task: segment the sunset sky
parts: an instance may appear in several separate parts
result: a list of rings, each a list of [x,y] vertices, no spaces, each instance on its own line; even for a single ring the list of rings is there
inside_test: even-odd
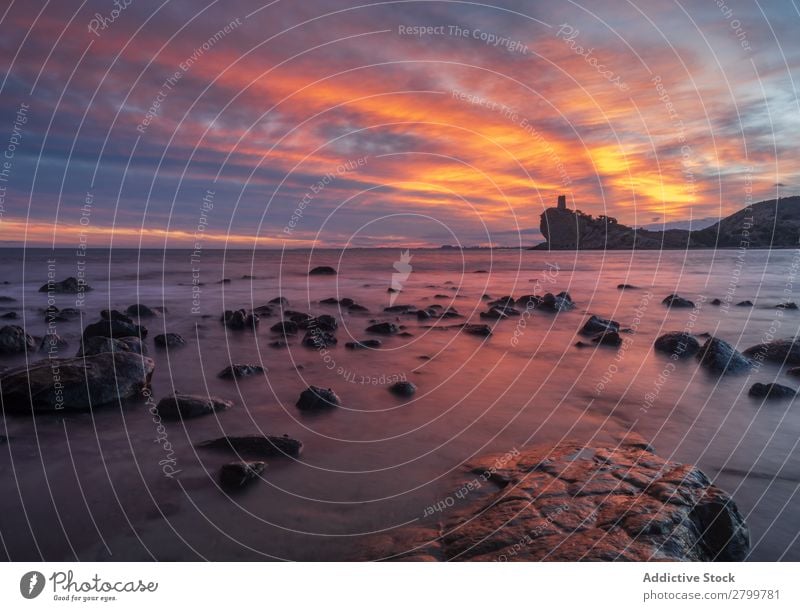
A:
[[[800,115],[796,92],[800,54],[796,31],[800,17],[793,2],[703,1],[498,2],[492,7],[470,2],[234,1],[119,0],[81,1],[1,1],[0,171],[0,238],[5,245],[76,246],[82,238],[90,247],[125,246],[191,247],[199,234],[203,247],[412,246],[451,244],[529,245],[541,240],[538,215],[564,192],[571,205],[591,214],[609,214],[630,225],[724,216],[756,201],[800,193],[798,150]]]

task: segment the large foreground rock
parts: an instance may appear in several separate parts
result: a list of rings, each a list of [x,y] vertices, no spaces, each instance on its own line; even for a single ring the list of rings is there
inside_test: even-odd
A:
[[[36,347],[36,342],[30,335],[26,334],[23,328],[15,325],[8,325],[0,328],[0,355],[23,353],[28,350],[33,351]]]
[[[63,359],[47,359],[33,363],[27,368],[19,368],[0,374],[0,391],[2,395],[4,409],[8,412],[30,413],[31,405],[35,412],[85,411],[137,395],[149,381],[155,366],[152,359],[130,352],[105,352],[96,355]]]
[[[629,441],[617,447],[590,447],[568,442],[554,446],[539,446],[501,456],[488,456],[470,465],[473,475],[461,490],[467,493],[448,497],[455,502],[438,503],[439,507],[450,507],[443,514],[434,509],[436,524],[406,528],[374,538],[364,554],[372,558],[402,558],[418,560],[531,561],[658,561],[742,561],[749,551],[749,533],[743,519],[731,497],[713,485],[698,468],[669,461],[656,456],[645,442]],[[495,490],[488,499],[483,491],[491,486]]]
[[[716,374],[733,374],[748,371],[752,366],[751,362],[731,345],[723,340],[714,337],[710,337],[701,348],[697,356],[702,366]]]

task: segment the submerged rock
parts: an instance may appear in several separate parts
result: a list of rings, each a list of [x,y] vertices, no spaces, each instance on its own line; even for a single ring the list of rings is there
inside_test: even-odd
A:
[[[6,355],[22,353],[35,350],[36,346],[36,342],[33,337],[27,334],[22,327],[14,325],[7,325],[0,328],[0,355]]]
[[[233,406],[233,402],[215,397],[207,396],[185,394],[176,392],[171,396],[162,398],[157,405],[157,411],[162,418],[169,419],[183,419],[199,417],[229,408]]]
[[[240,489],[254,482],[264,470],[266,464],[262,461],[238,461],[223,465],[220,470],[220,482],[223,487],[230,489]]]
[[[700,345],[697,339],[690,334],[683,332],[669,332],[657,338],[654,343],[654,349],[660,352],[672,354],[676,358],[683,358],[695,355],[700,349]]]
[[[784,302],[773,306],[777,309],[792,310],[796,310],[798,309],[798,305],[796,303],[792,302]]]
[[[712,372],[717,374],[738,373],[749,370],[752,365],[750,361],[732,346],[723,340],[714,337],[710,337],[701,348],[697,355],[701,365],[705,367]]]
[[[681,308],[695,308],[695,303],[687,299],[683,298],[676,294],[671,294],[663,299],[661,303],[668,307]]]
[[[619,347],[622,343],[622,339],[617,331],[610,330],[603,333],[601,333],[592,338],[592,341],[600,345],[604,345],[614,347]]]
[[[494,487],[492,481],[501,487],[488,498],[479,492],[465,497],[458,509],[429,508],[435,524],[402,528],[373,538],[366,552],[370,559],[389,558],[441,561],[743,561],[750,548],[748,527],[731,497],[711,483],[698,468],[659,458],[647,444],[633,441],[613,447],[587,447],[574,442],[537,446],[499,456],[487,456],[468,465],[480,485]]]
[[[346,342],[345,347],[352,350],[363,349],[374,349],[379,348],[382,344],[381,340],[375,339],[366,339],[353,342]]]
[[[610,331],[619,332],[620,326],[618,322],[608,319],[604,319],[594,315],[592,315],[586,322],[579,332],[581,335],[589,336]]]
[[[248,364],[232,364],[221,371],[218,375],[219,378],[225,379],[229,379],[245,377],[265,372],[263,366]]]
[[[0,389],[2,393],[4,409],[9,412],[19,412],[30,413],[32,407],[34,412],[55,412],[86,411],[135,396],[148,384],[155,366],[151,359],[131,352],[106,352],[91,356],[60,359],[46,359],[30,364],[27,368],[19,368],[0,374]],[[54,378],[57,374],[61,389],[55,389]]]
[[[337,271],[333,267],[327,266],[319,266],[310,270],[309,273],[310,276],[319,275],[336,275]]]
[[[743,354],[758,361],[762,360],[781,363],[792,364],[800,364],[800,339],[795,338],[793,339],[781,339],[756,345],[746,349]]]
[[[279,333],[285,335],[293,335],[297,334],[299,328],[297,323],[293,321],[283,321],[273,325],[269,330],[275,333]]]
[[[128,324],[132,324],[133,320],[127,315],[122,313],[117,310],[111,309],[113,310],[103,309],[100,314],[102,319],[108,321],[120,321]]]
[[[107,352],[129,352],[142,355],[147,355],[147,350],[139,337],[129,337],[113,338],[96,336],[82,341],[76,356],[90,356]]]
[[[306,390],[302,392],[296,404],[297,408],[304,411],[313,411],[324,410],[341,406],[341,401],[334,391],[330,388],[326,389],[314,386],[309,386]]]
[[[107,337],[111,338],[136,337],[145,338],[148,332],[146,327],[121,320],[108,319],[104,319],[89,325],[84,329],[83,336],[84,341],[94,337]]]
[[[399,328],[396,324],[389,322],[380,322],[367,327],[366,331],[370,333],[380,334],[387,335],[391,335],[395,334],[399,332]]]
[[[159,312],[143,304],[135,304],[128,306],[125,313],[129,316],[142,318],[147,317],[155,317],[159,315]]]
[[[173,348],[186,345],[186,340],[180,335],[176,333],[157,334],[154,338],[155,345],[164,348]]]
[[[638,287],[630,284],[622,283],[617,285],[617,289],[622,290],[633,290],[638,289]]]
[[[39,351],[43,353],[57,353],[68,347],[69,343],[62,337],[55,333],[47,333],[41,340],[39,347]]]
[[[389,391],[393,394],[400,397],[405,397],[407,398],[413,396],[416,392],[417,388],[416,385],[411,382],[407,381],[399,381],[389,386]]]
[[[466,333],[472,335],[487,337],[492,335],[491,329],[488,325],[484,324],[467,324],[462,327],[462,330]]]
[[[49,292],[71,294],[76,294],[81,292],[85,292],[93,290],[88,284],[73,277],[69,277],[64,280],[57,282],[47,283],[40,287],[39,292]]]
[[[254,313],[249,313],[244,309],[240,309],[234,311],[226,310],[221,317],[221,322],[228,328],[236,330],[241,330],[249,328],[254,329],[259,323],[260,319],[258,315]]]
[[[737,307],[752,307],[753,305],[752,301],[748,300],[743,300],[745,301],[741,301],[736,304]]]
[[[318,329],[310,329],[304,336],[301,343],[306,347],[319,349],[335,345],[338,343],[337,338],[332,333]]]
[[[246,435],[248,436],[227,436],[199,443],[196,447],[231,451],[239,454],[265,456],[285,456],[296,457],[300,455],[303,447],[303,443],[286,435],[280,436]]]
[[[722,302],[719,298],[714,298],[710,302],[709,301],[710,305],[719,306],[723,303]]]
[[[537,307],[544,310],[554,312],[566,311],[572,309],[575,305],[569,293],[565,292],[561,292],[556,295],[549,293],[545,294],[541,299]]]
[[[792,388],[775,383],[754,383],[748,391],[748,395],[752,397],[770,399],[783,399],[792,398],[796,395],[796,391]]]

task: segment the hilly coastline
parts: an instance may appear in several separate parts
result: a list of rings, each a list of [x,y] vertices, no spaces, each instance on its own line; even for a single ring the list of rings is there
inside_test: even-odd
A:
[[[608,216],[594,217],[579,210],[567,210],[563,199],[559,197],[559,206],[546,209],[540,217],[540,230],[546,241],[532,248],[542,250],[597,250],[719,248],[745,247],[750,248],[786,248],[797,247],[800,234],[800,195],[759,202],[743,209],[706,228],[699,230],[669,229],[664,231],[654,231],[629,227]]]

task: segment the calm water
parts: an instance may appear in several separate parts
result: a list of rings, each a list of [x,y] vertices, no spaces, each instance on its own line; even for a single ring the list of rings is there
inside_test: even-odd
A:
[[[462,464],[472,456],[566,438],[605,443],[632,429],[651,441],[661,456],[698,464],[718,485],[733,495],[751,527],[754,560],[800,560],[800,454],[800,409],[785,401],[763,405],[746,395],[755,380],[797,385],[778,366],[766,365],[758,373],[719,380],[698,369],[694,359],[678,365],[663,385],[657,379],[669,360],[652,352],[652,341],[663,332],[688,328],[717,335],[742,349],[760,341],[778,323],[777,337],[796,335],[800,312],[776,312],[774,304],[800,298],[792,284],[797,262],[795,252],[737,251],[641,252],[414,251],[397,304],[454,306],[466,319],[477,323],[487,303],[481,298],[567,290],[577,303],[576,310],[556,315],[536,311],[522,328],[516,319],[501,321],[488,341],[451,330],[428,329],[414,317],[399,317],[412,337],[389,337],[378,351],[345,350],[344,342],[364,338],[370,319],[394,320],[383,312],[401,251],[365,250],[294,252],[205,251],[192,263],[189,251],[88,251],[86,275],[94,289],[83,303],[84,323],[93,322],[104,307],[122,309],[135,302],[167,307],[168,315],[147,321],[149,354],[157,361],[152,390],[157,399],[173,391],[209,393],[233,400],[237,406],[215,416],[166,425],[180,474],[169,480],[158,465],[165,457],[150,414],[141,403],[65,417],[5,418],[6,448],[0,447],[0,532],[6,556],[18,560],[329,559],[350,557],[365,535],[421,520],[427,508],[452,494],[463,477]],[[295,436],[306,444],[300,461],[271,459],[260,483],[230,498],[217,489],[215,474],[226,455],[193,448],[195,443],[222,435],[260,432]],[[221,310],[258,306],[281,294],[295,311],[333,314],[340,320],[339,343],[327,356],[295,343],[281,350],[269,346],[276,317],[263,318],[257,333],[225,330],[218,320]],[[58,279],[77,274],[75,251],[5,250],[0,257],[0,294],[18,299],[0,306],[19,313],[29,334],[43,335],[47,295],[36,291],[47,279],[47,259],[54,259]],[[612,318],[634,330],[625,349],[574,347],[577,332],[589,313]],[[345,407],[311,417],[293,407],[307,384],[334,388]],[[697,310],[668,310],[659,302],[673,291],[699,303],[714,298],[754,301],[753,308],[701,306]],[[231,362],[263,364],[269,374],[232,382],[215,376]],[[404,376],[419,386],[414,400],[399,400],[387,391],[385,381],[392,376]],[[152,336],[167,331],[183,334],[188,346],[167,353],[152,346]],[[328,297],[350,297],[371,310],[366,314],[350,314],[317,302]],[[58,323],[58,333],[70,342],[69,355],[77,349],[81,322]],[[339,276],[308,278],[306,271],[314,265],[335,265]],[[75,307],[74,296],[59,295],[57,307]],[[619,283],[635,284],[640,290],[616,290]],[[193,275],[201,282],[199,297],[192,289]]]

